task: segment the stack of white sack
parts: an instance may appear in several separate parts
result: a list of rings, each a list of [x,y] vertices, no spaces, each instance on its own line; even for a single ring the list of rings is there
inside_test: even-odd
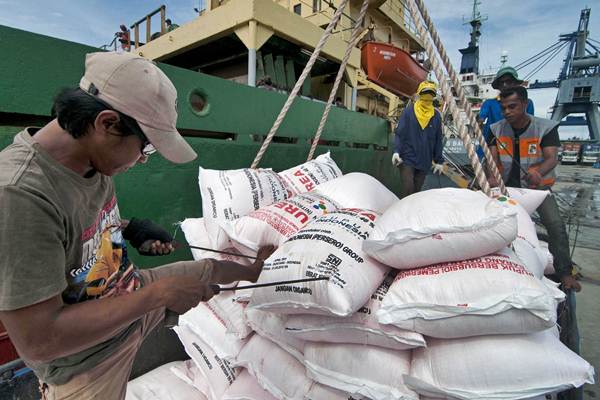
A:
[[[239,367],[244,367],[259,386],[259,388],[248,376],[244,377],[246,387],[242,387],[242,382],[236,384],[239,395],[233,399],[263,400],[271,397],[280,400],[344,400],[359,399],[339,390],[323,386],[308,377],[304,365],[287,352],[268,339],[256,334],[254,334],[238,356],[234,366]],[[240,397],[241,393],[255,392],[260,394],[260,387],[270,394],[264,398]],[[233,384],[230,390],[234,389]]]
[[[187,361],[176,361],[161,366],[151,371],[128,382],[125,400],[205,400],[208,398],[204,395],[206,388],[206,383],[201,381],[195,383],[203,389],[197,389],[190,379],[181,376],[179,371],[187,368]]]
[[[429,339],[427,348],[415,349],[413,353],[410,375],[404,378],[407,384],[422,395],[434,398],[474,400],[485,399],[530,399],[536,396],[552,393],[594,382],[594,370],[591,365],[563,345],[552,330],[526,335],[493,335],[449,340]]]
[[[269,169],[212,170],[199,168],[199,184],[202,200],[203,215],[212,247],[221,250],[229,247],[228,238],[221,226],[237,219],[263,207],[289,198],[297,194],[309,191],[318,185],[329,180],[334,179],[343,175],[328,153],[322,155],[311,161],[285,171],[279,174]]]
[[[439,338],[454,338],[490,334],[532,333],[552,327],[556,322],[556,305],[564,299],[564,294],[548,281],[541,281],[543,273],[535,227],[526,211],[514,200],[505,197],[490,199],[482,193],[461,189],[437,189],[411,195],[390,207],[376,223],[375,233],[364,243],[364,249],[372,256],[392,267],[401,269],[385,298],[377,314],[380,322]],[[520,253],[520,258],[510,249],[509,244]]]
[[[396,350],[404,350],[416,347],[425,346],[425,341],[422,335],[418,333],[398,328],[392,325],[384,325],[379,323],[376,315],[386,294],[396,275],[396,271],[390,271],[383,282],[371,297],[369,301],[354,314],[347,317],[339,317],[302,314],[290,315],[285,323],[286,331],[292,337],[312,342],[335,343],[348,343],[383,347]]]

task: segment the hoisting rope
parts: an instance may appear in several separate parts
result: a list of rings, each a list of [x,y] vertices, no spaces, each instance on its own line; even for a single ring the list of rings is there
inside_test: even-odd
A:
[[[432,46],[431,40],[420,17],[418,8],[415,0],[407,0],[410,12],[418,32],[424,43],[429,59],[432,64],[437,80],[439,81],[442,92],[452,114],[454,121],[458,126],[458,132],[461,139],[466,150],[478,184],[485,194],[491,196],[491,190],[474,146],[471,141],[467,129],[466,124],[460,122],[460,112],[451,91],[445,75],[442,70],[437,56]]]
[[[481,129],[463,90],[462,86],[446,52],[442,42],[424,4],[423,0],[414,0],[421,14],[435,45],[453,85],[463,109],[469,119],[469,122],[478,141],[484,153],[488,169],[493,175],[495,179],[499,184],[500,191],[506,195],[508,194],[499,170],[483,136]],[[477,164],[479,164],[478,158],[475,153]],[[460,121],[454,118],[455,124]],[[426,36],[421,35],[425,41]],[[444,78],[436,78],[441,81]],[[432,54],[428,56],[432,59]],[[470,161],[473,165],[473,160]]]
[[[348,1],[349,0],[342,0],[314,50],[309,59],[305,67],[296,83],[268,134],[262,144],[251,166],[254,170],[258,165],[287,113],[315,62],[323,47],[331,34],[333,29],[337,24]]]
[[[353,49],[354,49],[357,41],[363,31],[362,24],[369,5],[369,0],[364,0],[358,17],[355,22],[350,41],[349,41],[332,88],[320,122],[312,142],[310,150],[307,159],[308,162],[312,159],[331,109],[341,81],[344,75],[346,66]]]

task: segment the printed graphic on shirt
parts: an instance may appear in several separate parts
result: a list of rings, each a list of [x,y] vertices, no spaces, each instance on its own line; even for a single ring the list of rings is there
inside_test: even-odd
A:
[[[120,227],[121,221],[115,196],[101,209],[101,211],[93,225],[83,230],[81,238],[83,244],[81,262],[79,266],[71,268],[67,274],[68,287],[63,293],[63,299],[67,305],[93,299],[119,295],[131,292],[138,288],[140,280],[137,272],[128,259],[126,245]]]

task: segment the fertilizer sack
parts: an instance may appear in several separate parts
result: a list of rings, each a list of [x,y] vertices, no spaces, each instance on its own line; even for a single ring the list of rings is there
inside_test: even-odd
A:
[[[364,173],[350,173],[343,176],[320,185],[315,189],[315,193],[325,196],[338,204],[344,208],[352,208],[367,209],[375,211],[380,214],[386,211],[394,202],[398,201],[398,197],[376,179]]]
[[[363,241],[370,236],[379,214],[373,211],[358,209],[343,209],[328,214],[314,221],[291,237],[266,261],[258,281],[262,283],[318,277],[325,277],[330,279],[324,280],[259,288],[254,289],[249,307],[271,311],[286,313],[301,313],[346,316],[351,315],[364,305],[382,282],[389,268],[368,257],[361,249]]]
[[[544,394],[556,392],[594,382],[594,369],[590,364],[562,344],[550,330],[528,335],[495,335],[449,340],[429,339],[427,348],[414,349],[410,372],[404,381],[421,395],[437,398],[453,398],[469,400],[490,399],[527,399]]]
[[[403,375],[408,374],[410,369],[411,351],[395,351],[379,347],[351,344],[339,344],[307,342],[305,350],[305,363],[309,377],[320,383],[354,395],[359,395],[375,400],[418,400],[418,395],[403,384]]]
[[[288,316],[284,314],[280,314],[249,308],[246,311],[246,316],[250,325],[259,335],[268,339],[276,344],[293,356],[298,362],[303,362],[304,358],[303,354],[305,345],[304,341],[287,333],[285,326]]]
[[[383,282],[371,297],[369,301],[354,314],[347,317],[335,317],[316,315],[301,314],[289,316],[286,323],[286,330],[290,336],[309,341],[332,343],[350,343],[377,346],[398,350],[404,350],[425,345],[425,341],[422,335],[418,333],[400,329],[392,325],[385,325],[379,324],[376,314],[380,307],[383,299],[395,277],[397,271],[390,271]]]
[[[186,325],[182,325],[173,327],[184,347],[185,351],[189,355],[201,372],[208,384],[208,390],[207,397],[211,400],[220,400],[227,389],[233,383],[240,371],[232,367],[228,361],[220,357],[213,351],[211,347],[207,344]]]
[[[310,387],[312,382],[306,375],[304,366],[288,353],[272,342],[267,339],[255,334],[250,339],[238,356],[235,366],[246,368],[253,377],[255,377],[261,387],[267,391],[274,397],[280,400],[303,400]]]
[[[228,238],[224,231],[220,228],[220,224],[235,220],[259,208],[291,197],[292,193],[288,188],[282,177],[270,169],[261,169],[213,170],[199,168],[199,183],[202,200],[202,209],[206,227],[208,232],[212,247],[221,250],[228,247]]]
[[[294,194],[298,194],[308,192],[312,190],[318,185],[342,176],[342,172],[334,161],[330,156],[330,152],[320,155],[313,160],[281,172],[279,174],[283,180]]]
[[[446,338],[491,334],[529,333],[546,329],[556,324],[556,305],[564,299],[564,294],[554,286],[540,280],[525,268],[510,249],[506,248],[497,254],[459,262],[446,263],[400,272],[388,292],[377,315],[380,323],[391,324],[401,328],[416,331],[428,336]]]
[[[377,221],[375,230],[369,239],[364,242],[364,250],[374,258],[385,264],[398,269],[410,269],[443,262],[457,261],[484,256],[499,250],[508,245],[516,238],[517,232],[516,211],[514,205],[488,198],[485,194],[464,189],[445,188],[429,190],[411,195],[393,204]]]
[[[225,230],[234,246],[244,253],[255,252],[262,246],[269,245],[280,246],[284,241],[317,218],[340,208],[338,204],[324,196],[316,193],[304,193],[259,209],[251,212],[247,215],[223,225]]]
[[[161,366],[151,371],[128,382],[125,400],[206,400],[206,397],[197,389],[193,386],[181,380],[171,371],[171,368],[184,363],[184,361],[175,361]]]

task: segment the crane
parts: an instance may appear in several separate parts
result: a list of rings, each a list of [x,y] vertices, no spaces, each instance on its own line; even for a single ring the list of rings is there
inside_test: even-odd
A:
[[[563,64],[557,79],[549,81],[535,81],[529,85],[529,89],[559,88],[552,111],[552,120],[561,121],[561,125],[588,125],[590,139],[596,141],[600,138],[600,42],[589,37],[588,27],[591,9],[586,8],[581,11],[578,28],[573,32],[560,35],[557,42],[517,65],[515,69],[520,70],[533,65],[532,69],[525,76],[525,80],[529,79],[542,69],[553,59],[566,48],[566,53]],[[585,118],[569,117],[563,122],[564,117],[571,114],[585,114]]]

